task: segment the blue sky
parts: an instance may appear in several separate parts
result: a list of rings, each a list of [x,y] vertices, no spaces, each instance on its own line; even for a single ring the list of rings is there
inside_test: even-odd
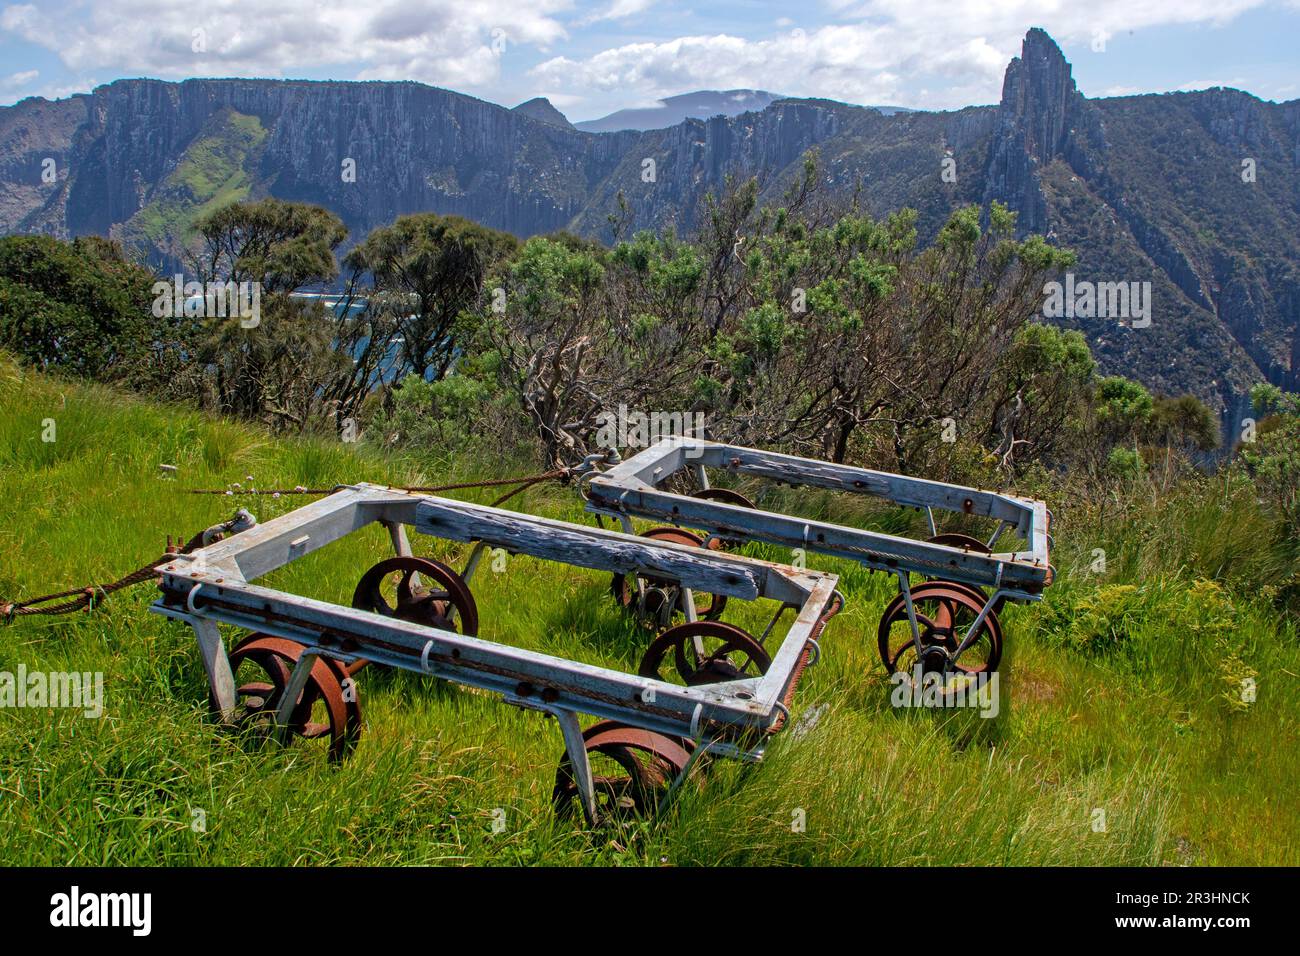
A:
[[[442,86],[508,105],[545,94],[573,120],[594,118],[621,108],[648,105],[665,96],[697,89],[761,88],[784,94],[923,108],[950,108],[997,101],[1003,72],[1028,27],[1041,26],[1055,37],[1074,66],[1078,86],[1090,97],[1232,85],[1274,100],[1300,98],[1300,0],[894,0],[812,0],[800,4],[729,0],[708,3],[679,0],[468,0],[276,0],[197,0],[44,0],[28,3],[0,0],[0,105],[33,95],[64,96],[122,77],[259,76],[319,79],[409,79]]]

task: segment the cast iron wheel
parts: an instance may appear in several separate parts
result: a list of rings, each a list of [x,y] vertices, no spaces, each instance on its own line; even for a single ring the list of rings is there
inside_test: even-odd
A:
[[[691,493],[691,497],[742,507],[752,510],[756,509],[756,505],[743,494],[727,488],[710,488],[695,491]],[[731,538],[715,538],[710,541],[710,549],[720,548],[727,550],[735,549],[744,543],[743,539]]]
[[[236,724],[242,728],[254,728],[270,737],[275,729],[275,717],[292,671],[306,649],[305,645],[291,640],[255,633],[240,641],[230,652],[229,659],[236,686]],[[305,685],[290,713],[288,729],[292,736],[310,740],[326,739],[329,760],[340,763],[355,747],[361,734],[361,715],[354,688],[350,696],[344,690],[345,669],[337,663],[316,656]],[[354,697],[351,707],[347,696]]]
[[[450,567],[430,559],[412,556],[398,556],[378,563],[367,571],[358,584],[352,602],[353,607],[410,622],[476,636],[479,626],[479,616],[475,600],[464,579]]]
[[[986,544],[971,536],[956,532],[951,532],[936,535],[928,539],[928,542],[961,549],[980,554],[992,554],[991,550]],[[983,587],[957,582],[947,581],[943,578],[933,577],[925,580],[943,582],[953,587],[966,589],[983,601],[987,599],[987,592]],[[1006,597],[1000,597],[991,610],[996,613],[1000,613],[1006,602]]]
[[[764,648],[749,633],[734,625],[718,621],[698,621],[679,624],[665,630],[647,649],[638,668],[638,675],[668,682],[696,686],[761,676],[770,668],[771,660]]]
[[[653,813],[673,781],[683,772],[690,757],[689,741],[603,719],[583,732],[584,745],[590,762],[597,808],[597,823],[624,820],[634,816],[647,816]],[[562,816],[581,811],[581,802],[567,751],[559,762],[552,798],[556,813]]]
[[[620,606],[635,612],[652,622],[661,622],[681,614],[681,587],[677,582],[646,575],[637,575],[634,581],[632,575],[614,574],[611,581],[611,592]],[[643,532],[641,536],[662,541],[699,547],[703,546],[703,539],[691,532],[672,527],[659,527]],[[726,604],[726,595],[693,593],[697,619],[716,620],[721,616]],[[645,594],[645,606],[637,608],[638,590],[636,581],[640,582]]]
[[[984,543],[972,536],[957,532],[940,533],[929,538],[927,542],[971,551],[983,554],[991,553],[990,548]]]
[[[921,644],[919,661],[903,595],[899,594],[886,608],[878,628],[878,647],[881,658],[889,674],[901,671],[910,675],[919,662],[924,671],[954,672],[969,675],[996,671],[1002,654],[1003,634],[996,612],[991,610],[983,620],[973,642],[955,661],[951,658],[987,600],[972,587],[944,581],[922,583],[911,590]]]

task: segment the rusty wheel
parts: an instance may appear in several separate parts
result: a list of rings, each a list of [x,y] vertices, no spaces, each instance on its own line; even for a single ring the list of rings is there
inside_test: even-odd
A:
[[[936,534],[927,541],[931,543],[967,550],[983,554],[991,553],[990,548],[978,539],[966,534],[955,532]]]
[[[996,671],[1001,658],[1003,638],[1001,627],[995,611],[991,611],[983,620],[972,644],[954,661],[952,656],[984,606],[986,598],[971,586],[936,580],[912,588],[912,598],[919,630],[921,647],[918,660],[904,597],[901,593],[887,607],[879,624],[878,643],[880,656],[890,674],[900,671],[910,674],[919,664],[924,672],[974,674]]]
[[[340,689],[346,710],[345,733],[349,740],[348,753],[355,747],[360,738],[362,727],[362,713],[358,686],[354,674],[368,662],[361,660],[348,664],[333,658],[322,658],[334,673],[340,685]]]
[[[632,575],[614,574],[611,583],[611,592],[622,607],[632,610],[648,621],[666,625],[673,617],[682,613],[680,585],[676,582],[647,575],[637,575],[635,581]],[[657,540],[699,547],[703,546],[703,539],[691,532],[672,527],[659,527],[643,532],[642,536]],[[721,616],[726,604],[726,595],[694,593],[696,619],[715,620]],[[644,594],[644,605],[638,608],[638,591],[636,581],[640,581]]]
[[[710,488],[698,490],[692,493],[691,497],[703,500],[713,501],[754,510],[757,505],[741,493],[725,488]],[[745,542],[741,539],[724,537],[712,540],[709,545],[711,549],[721,548],[728,550],[739,547]]]
[[[469,635],[477,634],[479,623],[478,610],[472,594],[463,578],[451,568],[437,561],[413,556],[398,556],[378,563],[367,571],[357,586],[352,603],[353,607],[410,622]]]
[[[583,737],[591,768],[597,808],[597,821],[625,819],[633,815],[644,816],[654,812],[660,800],[673,781],[685,768],[690,755],[689,741],[603,719],[584,731]],[[558,764],[552,802],[560,815],[581,812],[581,803],[567,751]]]
[[[992,552],[988,545],[971,536],[956,532],[949,532],[936,535],[928,539],[928,542],[961,549],[978,554],[991,554]],[[965,589],[982,603],[987,600],[987,593],[984,588],[974,585],[951,581],[936,577],[932,577],[925,580],[940,582],[954,588]],[[1000,613],[1006,602],[1005,597],[1000,597],[992,609],[996,613]]]
[[[664,631],[648,648],[638,668],[639,675],[669,682],[696,686],[760,676],[766,672],[772,660],[761,645],[747,632],[735,625],[718,621],[697,621],[679,624]]]
[[[236,686],[236,723],[242,727],[259,729],[269,735],[274,729],[274,719],[292,671],[307,647],[295,641],[254,633],[241,641],[230,651],[229,659]],[[293,736],[308,739],[326,739],[329,760],[340,762],[355,746],[361,734],[361,713],[353,684],[350,692],[345,691],[346,670],[340,664],[317,657],[314,661],[307,681],[289,717],[289,730]]]

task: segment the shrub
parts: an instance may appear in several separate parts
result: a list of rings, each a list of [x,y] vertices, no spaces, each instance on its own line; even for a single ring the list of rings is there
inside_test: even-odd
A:
[[[152,275],[126,261],[116,245],[97,239],[80,239],[68,244],[46,236],[11,236],[0,239],[0,347],[8,348],[30,363],[100,377],[121,363],[124,359],[145,349],[153,338],[154,321],[149,308]]]

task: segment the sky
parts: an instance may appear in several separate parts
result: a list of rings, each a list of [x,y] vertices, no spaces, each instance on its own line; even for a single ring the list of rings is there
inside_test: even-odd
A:
[[[701,89],[762,89],[783,95],[833,98],[850,103],[944,109],[997,102],[1005,69],[1030,26],[1044,27],[1061,45],[1083,94],[1094,97],[1232,86],[1275,101],[1300,97],[1300,0],[805,0],[799,3],[744,0],[281,0],[45,0],[31,3],[0,1],[0,105],[31,96],[64,97],[122,77],[254,77],[420,81],[509,106],[544,95],[573,121],[596,118],[618,109],[650,106],[663,97]]]

